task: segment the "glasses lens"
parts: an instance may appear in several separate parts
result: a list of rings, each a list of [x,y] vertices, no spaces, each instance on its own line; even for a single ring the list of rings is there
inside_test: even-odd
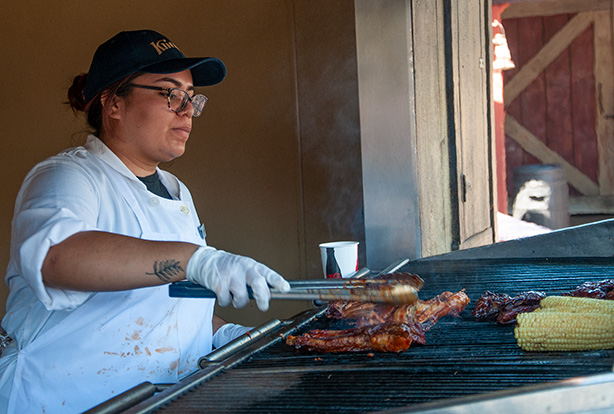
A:
[[[168,99],[170,109],[176,112],[181,112],[186,106],[189,101],[190,97],[189,97],[188,93],[180,89],[172,88],[167,91],[169,92]]]
[[[171,88],[169,91],[168,100],[170,109],[176,112],[180,112],[184,110],[189,102],[191,102],[194,110],[193,116],[197,117],[201,114],[204,107],[208,99],[203,95],[199,94],[191,98],[187,92],[181,89]]]
[[[192,104],[194,111],[193,116],[196,117],[200,116],[208,99],[204,95],[200,94],[193,96],[192,99]]]

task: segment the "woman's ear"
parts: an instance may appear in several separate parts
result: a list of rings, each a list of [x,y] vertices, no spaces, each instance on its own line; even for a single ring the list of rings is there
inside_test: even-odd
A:
[[[103,111],[108,114],[109,118],[116,119],[120,119],[124,103],[124,99],[114,94],[109,93],[109,91],[105,91],[101,96],[101,103],[103,107]]]

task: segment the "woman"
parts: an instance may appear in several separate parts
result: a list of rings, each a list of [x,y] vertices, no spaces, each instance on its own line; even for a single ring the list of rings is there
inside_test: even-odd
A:
[[[225,66],[217,58],[186,58],[169,39],[151,30],[122,32],[98,47],[87,75],[77,76],[68,93],[72,109],[84,112],[93,131],[84,146],[69,149],[37,165],[27,176],[17,198],[11,239],[11,257],[6,278],[10,293],[2,326],[13,339],[0,360],[0,402],[6,412],[82,412],[146,380],[156,384],[174,382],[196,369],[199,357],[246,331],[241,326],[225,323],[213,315],[214,300],[169,298],[167,283],[186,279],[215,290],[220,305],[244,306],[248,300],[247,285],[251,287],[260,310],[267,310],[270,297],[269,286],[286,292],[290,286],[281,276],[258,262],[206,246],[204,234],[188,189],[175,177],[157,166],[183,155],[194,117],[200,115],[207,98],[194,94],[194,87],[215,85],[225,78]]]

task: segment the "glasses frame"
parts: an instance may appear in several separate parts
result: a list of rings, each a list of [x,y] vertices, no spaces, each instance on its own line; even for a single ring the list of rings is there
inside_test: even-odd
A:
[[[166,93],[168,108],[172,111],[178,113],[184,111],[188,103],[193,103],[194,98],[201,97],[205,100],[199,112],[195,107],[193,117],[197,117],[201,115],[202,111],[206,105],[208,99],[205,95],[199,94],[195,94],[194,96],[190,96],[188,92],[180,88],[170,87],[162,87],[130,83],[125,86],[130,86],[139,88],[144,89],[160,91]],[[175,110],[171,108],[171,95],[174,90],[183,92],[189,98],[183,101],[183,103],[179,109]]]

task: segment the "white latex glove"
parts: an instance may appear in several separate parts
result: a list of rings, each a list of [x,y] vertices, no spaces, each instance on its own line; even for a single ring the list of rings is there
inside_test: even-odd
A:
[[[226,323],[219,328],[213,336],[212,341],[213,348],[217,349],[223,346],[233,340],[239,337],[247,332],[252,329],[241,325],[230,323]]]
[[[232,254],[207,246],[198,248],[188,262],[186,270],[186,277],[188,281],[204,286],[215,292],[220,306],[226,306],[232,302],[235,308],[245,307],[249,300],[247,286],[250,286],[259,309],[265,311],[269,309],[270,293],[269,286],[283,292],[287,292],[291,289],[289,283],[280,275],[264,265],[250,258]]]

